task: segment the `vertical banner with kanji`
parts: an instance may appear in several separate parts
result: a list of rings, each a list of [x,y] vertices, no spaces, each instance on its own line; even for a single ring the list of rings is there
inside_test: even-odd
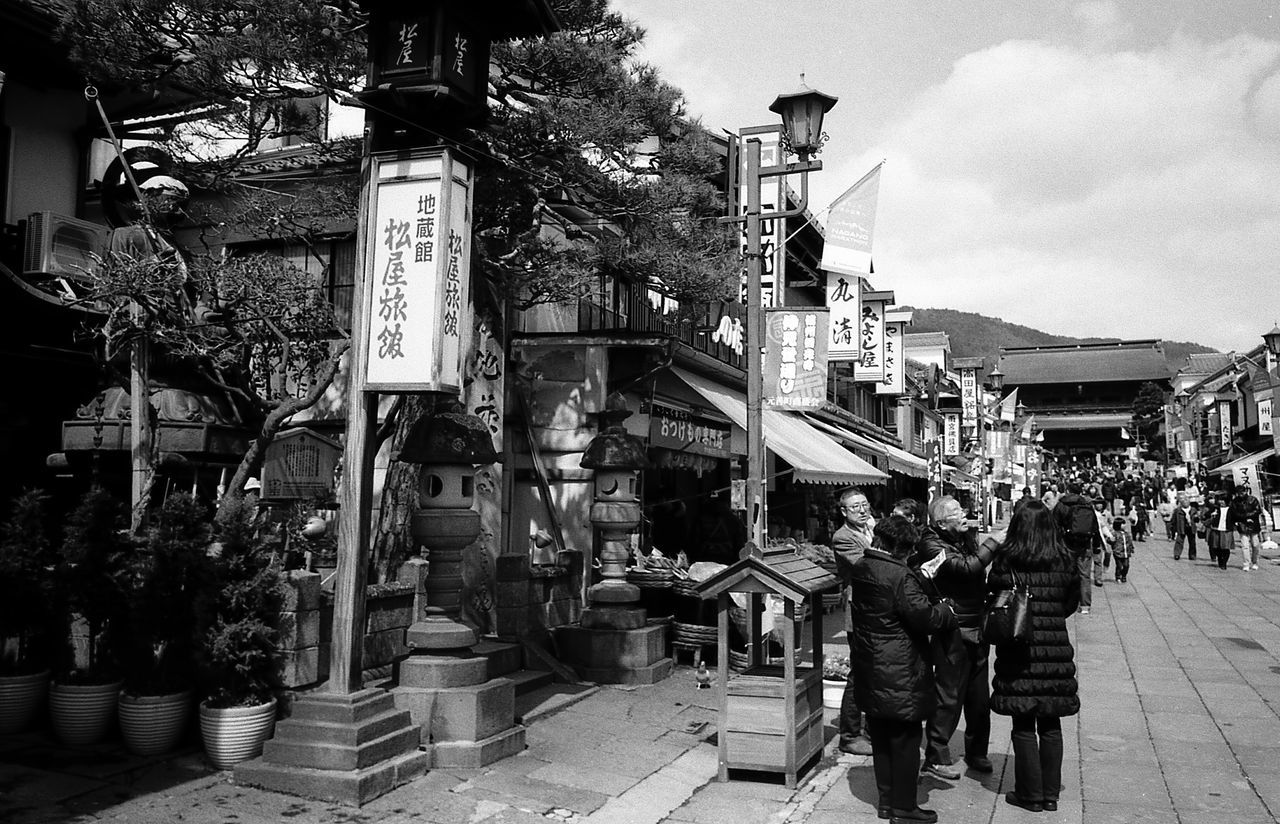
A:
[[[1179,426],[1175,419],[1172,411],[1167,405],[1164,410],[1165,424],[1165,441],[1166,455],[1171,457],[1177,449],[1177,435]]]
[[[361,297],[369,319],[365,351],[365,389],[379,392],[460,391],[463,385],[463,363],[471,334],[470,273],[471,169],[445,149],[434,149],[407,155],[373,156],[372,193],[367,230],[369,241]]]
[[[905,322],[892,320],[893,313],[889,313],[889,318],[884,325],[884,347],[883,352],[884,378],[876,387],[876,394],[887,394],[900,395],[905,392],[905,356],[902,350],[902,337],[906,326]]]
[[[1272,398],[1267,398],[1257,401],[1257,409],[1259,432],[1260,436],[1264,435],[1269,436],[1273,434],[1272,406]]]
[[[952,456],[960,454],[961,448],[961,418],[959,413],[944,413],[944,426],[943,451],[945,455]]]
[[[1217,408],[1219,421],[1220,435],[1220,446],[1223,451],[1230,451],[1232,443],[1232,434],[1231,405],[1229,401],[1219,401]]]
[[[785,153],[780,147],[781,126],[764,126],[744,129],[740,133],[737,155],[737,173],[738,191],[736,195],[738,217],[746,213],[748,183],[746,172],[748,140],[758,139],[761,144],[761,168],[768,168],[785,163]],[[778,306],[778,274],[785,270],[785,221],[761,220],[761,245],[762,265],[761,287],[762,307]],[[763,215],[786,209],[786,176],[766,177],[759,181],[761,209]],[[746,271],[744,267],[740,290],[742,304],[747,303]],[[741,224],[741,249],[745,259],[747,237],[745,223]]]
[[[862,296],[859,324],[859,352],[855,365],[854,376],[856,381],[880,384],[885,378],[883,355],[884,351],[885,312],[888,302],[880,293],[867,293]]]
[[[828,311],[820,308],[767,309],[765,320],[766,351],[764,357],[763,402],[768,407],[791,409],[819,408],[827,401],[827,371]]]
[[[834,273],[826,273],[826,300],[830,315],[830,333],[828,355],[830,361],[857,361],[861,331],[861,279],[856,276]]]
[[[1042,456],[1039,449],[1032,448],[1027,452],[1025,465],[1026,473],[1026,485],[1030,487],[1032,496],[1038,498],[1041,494]]]
[[[942,494],[943,480],[941,445],[935,438],[925,442],[925,453],[928,475],[928,497],[930,501]]]
[[[961,384],[962,424],[966,432],[972,432],[976,433],[978,425],[979,401],[978,396],[977,373],[976,367],[966,367],[960,369]]]

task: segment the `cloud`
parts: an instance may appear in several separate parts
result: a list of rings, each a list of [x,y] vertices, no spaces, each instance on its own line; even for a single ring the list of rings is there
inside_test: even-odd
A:
[[[948,78],[911,101],[901,118],[886,127],[875,155],[888,157],[876,225],[877,280],[897,289],[900,302],[982,311],[1059,333],[1191,339],[1222,348],[1248,348],[1270,324],[1271,308],[1280,303],[1280,186],[1280,81],[1275,73],[1280,44],[1243,35],[1212,44],[1178,36],[1149,51],[1091,52],[1033,41],[1010,41],[963,56]],[[1082,4],[1077,12],[1107,23],[1105,4]]]

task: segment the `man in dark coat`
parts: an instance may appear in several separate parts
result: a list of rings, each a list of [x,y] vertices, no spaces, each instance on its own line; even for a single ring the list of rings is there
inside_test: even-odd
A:
[[[840,503],[844,524],[833,534],[832,543],[838,575],[843,585],[846,617],[846,631],[852,659],[853,654],[852,621],[852,606],[848,586],[851,569],[872,545],[872,522],[869,502],[865,494],[859,489],[852,487],[841,492]],[[839,721],[839,749],[848,754],[870,755],[872,747],[863,730],[862,712],[857,702],[854,670],[851,666],[843,695]]]
[[[858,705],[866,714],[873,750],[873,764],[878,793],[878,816],[898,822],[936,822],[936,812],[916,806],[921,722],[933,712],[935,699],[932,669],[929,660],[929,634],[954,629],[957,620],[948,605],[931,603],[918,576],[904,561],[918,538],[917,529],[903,516],[893,515],[875,526],[879,546],[868,550],[849,570],[851,660]]]
[[[1068,485],[1068,491],[1053,509],[1053,516],[1063,535],[1064,541],[1075,556],[1081,581],[1079,608],[1082,614],[1090,613],[1092,592],[1091,585],[1094,580],[1095,548],[1100,552],[1102,540],[1092,502],[1082,495],[1083,487],[1081,483],[1073,480]],[[1089,525],[1086,533],[1085,523]],[[1088,519],[1083,515],[1087,511]]]
[[[977,546],[961,505],[952,496],[939,496],[929,504],[931,527],[923,532],[911,565],[932,579],[932,585],[939,599],[949,599],[957,619],[957,628],[933,635],[931,653],[936,685],[936,708],[925,725],[926,747],[922,771],[950,781],[960,778],[960,771],[953,766],[949,742],[959,724],[962,710],[965,721],[965,762],[976,771],[986,773],[993,770],[988,754],[990,732],[988,646],[980,640],[979,633],[986,602],[986,569],[992,558],[992,545]]]

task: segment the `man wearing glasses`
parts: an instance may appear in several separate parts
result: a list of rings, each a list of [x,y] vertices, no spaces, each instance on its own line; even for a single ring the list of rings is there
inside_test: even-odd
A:
[[[841,493],[839,501],[844,523],[833,535],[832,544],[838,574],[842,583],[846,618],[846,633],[852,658],[853,649],[851,605],[849,599],[849,582],[852,565],[862,558],[864,552],[871,547],[872,531],[874,524],[868,499],[862,491],[856,488],[848,488]],[[847,754],[872,755],[872,747],[864,732],[861,713],[856,703],[852,666],[843,694],[839,722],[839,749]]]
[[[979,632],[986,603],[986,568],[992,560],[994,545],[990,540],[979,548],[961,504],[950,496],[938,496],[929,506],[932,527],[923,531],[912,564],[930,578],[939,598],[951,604],[959,626],[935,635],[931,639],[937,700],[936,709],[925,728],[926,746],[922,772],[948,780],[958,780],[961,771],[953,766],[949,743],[963,712],[965,723],[964,745],[966,765],[975,772],[990,773],[994,769],[988,757],[990,726],[988,657],[990,647],[980,639]]]

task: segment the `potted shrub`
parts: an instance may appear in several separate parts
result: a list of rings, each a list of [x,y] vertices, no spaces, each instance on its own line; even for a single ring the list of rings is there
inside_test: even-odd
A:
[[[260,536],[259,520],[253,504],[241,501],[224,504],[213,527],[221,549],[211,563],[213,587],[202,643],[201,681],[208,691],[200,707],[200,725],[206,753],[215,766],[222,770],[259,754],[274,725],[276,702],[273,691],[278,685],[280,658],[275,627],[283,600],[282,583],[274,547]]]
[[[169,497],[156,516],[134,570],[130,601],[130,632],[124,648],[125,682],[119,697],[119,717],[125,745],[135,754],[149,755],[167,752],[177,743],[190,716],[195,664],[196,618],[198,605],[205,602],[210,562],[207,553],[210,540],[209,510],[189,495],[181,494]]]
[[[850,669],[850,658],[846,655],[834,655],[826,654],[823,659],[823,705],[828,708],[839,709],[841,704]]]
[[[92,488],[68,518],[62,543],[58,580],[68,637],[76,620],[83,621],[85,649],[79,657],[71,648],[60,672],[56,674],[51,685],[49,702],[55,733],[68,744],[95,743],[105,737],[114,716],[121,683],[119,658],[120,640],[128,627],[126,586],[131,546],[127,536],[127,514],[124,506],[99,486]]]
[[[53,644],[53,571],[57,562],[57,555],[47,527],[46,495],[33,489],[14,500],[9,518],[0,529],[0,734],[14,733],[28,727],[37,716],[47,695]]]

